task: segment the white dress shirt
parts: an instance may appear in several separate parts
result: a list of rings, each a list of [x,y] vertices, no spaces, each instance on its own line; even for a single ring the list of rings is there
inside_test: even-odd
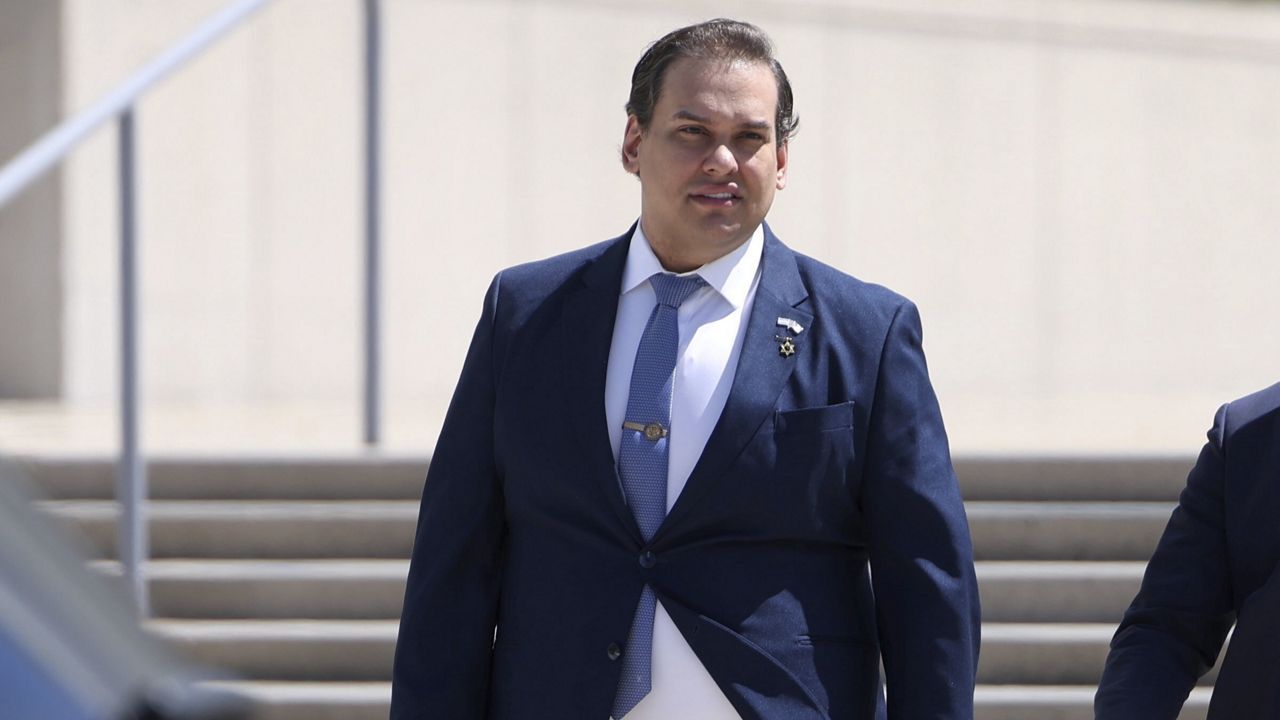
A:
[[[673,386],[668,457],[667,512],[673,507],[723,410],[732,384],[758,282],[763,246],[763,227],[732,252],[685,275],[698,274],[707,284],[690,295],[678,309],[679,338]],[[628,720],[738,720],[739,716],[680,633],[659,600],[656,609],[652,650],[652,690],[624,719]],[[626,259],[608,363],[605,391],[606,414],[613,453],[617,461],[636,350],[656,300],[649,278],[663,269],[638,223]]]

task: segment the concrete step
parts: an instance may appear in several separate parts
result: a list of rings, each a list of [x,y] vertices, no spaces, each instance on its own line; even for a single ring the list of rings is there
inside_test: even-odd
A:
[[[988,622],[1011,623],[1038,623],[1061,622],[1086,623],[1118,623],[1140,586],[1146,563],[1139,561],[1120,562],[982,561],[975,564],[981,595],[983,619]]]
[[[166,619],[148,622],[148,628],[176,647],[178,652],[197,662],[223,668],[237,676],[252,680],[365,682],[390,680],[398,620],[188,620]],[[1074,623],[984,623],[978,682],[987,685],[1088,686],[1098,683],[1115,625]],[[1211,684],[1216,674],[1212,672],[1202,684]]]
[[[164,454],[147,457],[150,498],[155,499],[419,499],[429,460],[427,455],[399,455],[382,451],[363,453],[253,454],[227,455]],[[1175,501],[1194,462],[1194,455],[1134,457],[957,456],[953,461],[964,497],[969,500],[1132,501]],[[49,499],[110,499],[115,497],[116,457],[109,456],[34,455],[17,458],[18,464]]]
[[[976,560],[1149,560],[1176,502],[1046,502],[1015,501],[980,501],[966,503]]]
[[[398,620],[152,620],[145,626],[185,657],[202,664],[222,668],[237,676],[252,680],[364,682],[390,680]]]
[[[408,558],[412,548],[419,502],[405,501],[152,501],[145,508],[150,521],[151,558]],[[115,557],[117,506],[113,501],[66,500],[37,502],[37,507],[75,528],[86,539],[93,557]]]
[[[998,623],[984,622],[982,629],[982,641],[978,677],[979,683],[997,685],[1095,685],[1099,680],[1111,638],[1115,631],[1116,624],[1050,623]]]
[[[1093,720],[1093,699],[1097,688],[1093,686],[978,685],[975,692],[975,720]],[[1195,688],[1186,702],[1178,720],[1204,720],[1211,693],[1210,688]]]
[[[384,720],[388,717],[391,691],[390,682],[293,682],[271,681],[233,681],[206,684],[244,696],[251,704],[250,715],[244,720]]]
[[[158,500],[204,499],[217,500],[275,500],[298,499],[327,500],[418,500],[421,493],[430,458],[420,455],[398,455],[375,451],[364,454],[340,453],[310,453],[303,455],[166,455],[147,457],[148,497]],[[50,499],[115,499],[116,458],[100,456],[28,456],[17,459],[17,466],[24,470],[38,491]]]
[[[334,683],[255,681],[208,683],[241,695],[252,703],[252,713],[248,720],[386,720],[389,709],[390,684],[377,682],[355,683]],[[1048,686],[978,685],[975,694],[975,720],[1093,720],[1092,704],[1096,688],[1090,686]],[[1204,720],[1210,696],[1209,688],[1198,688],[1192,691],[1178,720]]]
[[[408,566],[408,560],[245,560],[206,559],[202,560],[152,560],[144,568],[149,582],[152,611],[155,617],[182,619],[277,619],[396,620],[400,615]],[[113,561],[98,561],[91,564],[97,571],[119,576],[120,565]]]
[[[1111,457],[1085,456],[1024,456],[962,456],[953,459],[964,499],[973,501],[1002,500],[1093,501],[1176,501],[1195,460],[1193,455]]]
[[[980,683],[994,685],[1096,685],[1100,678],[1116,623],[1000,623],[984,622],[982,629],[982,641],[978,677]],[[1211,685],[1217,671],[1215,667],[1200,683]]]
[[[400,614],[408,565],[406,559],[322,559],[294,560],[198,559],[151,560],[146,566],[154,615],[161,618],[248,619],[396,619]],[[1145,564],[1140,562],[1013,562],[997,561],[976,563],[985,621],[1005,623],[1036,623],[1057,622],[1116,623],[1139,587]],[[112,560],[91,563],[97,571],[118,576],[120,566]]]
[[[211,501],[175,500],[148,503],[153,558],[200,557],[280,558],[407,558],[411,550],[418,507],[417,501]],[[967,505],[977,560],[1148,560],[1173,508],[1170,503],[973,502]],[[112,501],[64,500],[38,502],[40,508],[78,528],[88,539],[100,558],[114,555],[117,509]]]

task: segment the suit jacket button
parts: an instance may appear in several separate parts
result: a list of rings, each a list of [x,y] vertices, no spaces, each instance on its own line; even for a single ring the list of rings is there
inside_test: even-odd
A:
[[[644,550],[639,557],[639,563],[642,568],[649,569],[653,568],[657,563],[657,555],[653,552],[649,550]]]
[[[617,643],[610,643],[607,648],[607,657],[611,660],[616,661],[621,657],[622,651]]]

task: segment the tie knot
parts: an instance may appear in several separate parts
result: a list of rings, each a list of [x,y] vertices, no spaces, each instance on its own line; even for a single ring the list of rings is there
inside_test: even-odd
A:
[[[655,273],[650,279],[658,303],[677,309],[693,292],[706,283],[699,275],[679,276],[662,273]]]

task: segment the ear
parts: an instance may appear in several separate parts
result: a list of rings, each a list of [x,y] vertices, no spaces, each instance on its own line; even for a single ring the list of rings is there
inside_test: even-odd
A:
[[[788,153],[789,143],[785,142],[778,146],[776,159],[777,161],[777,169],[776,190],[783,190],[786,184]]]
[[[639,175],[639,149],[643,134],[643,130],[635,116],[629,115],[627,121],[621,153],[623,167],[628,173]]]

